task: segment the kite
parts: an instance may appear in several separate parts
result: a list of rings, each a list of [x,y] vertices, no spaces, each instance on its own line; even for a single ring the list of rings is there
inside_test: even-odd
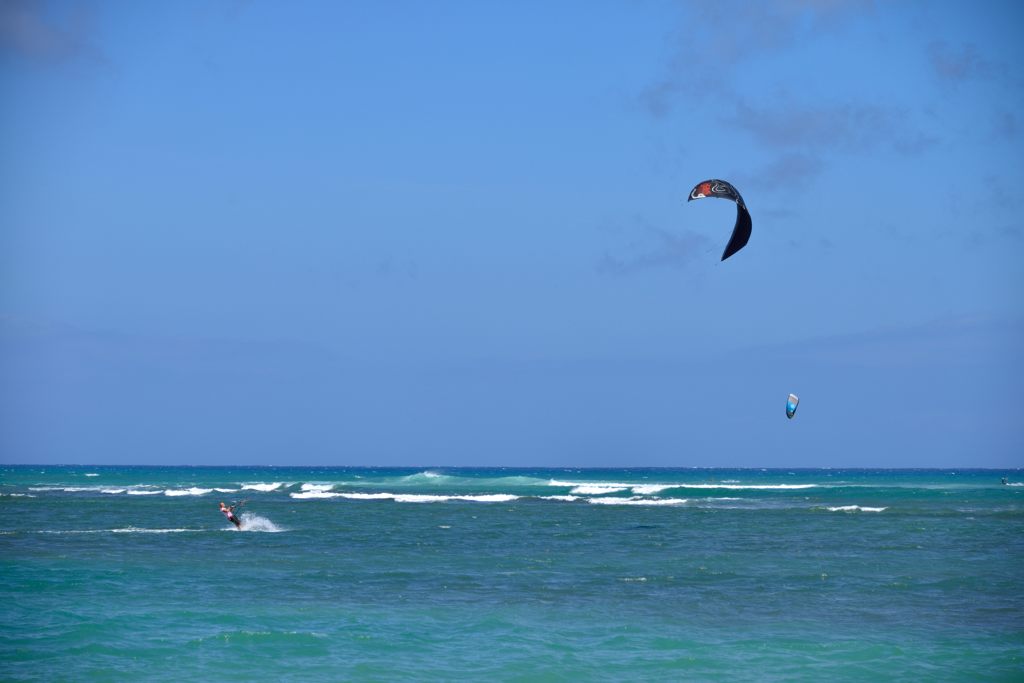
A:
[[[716,179],[710,179],[700,183],[691,190],[687,201],[708,197],[714,197],[732,200],[737,204],[737,219],[731,236],[723,253],[721,260],[723,261],[742,249],[747,243],[750,237],[752,229],[752,222],[751,217],[739,192],[728,182]]]
[[[787,418],[792,419],[795,415],[799,402],[799,398],[795,395],[791,393],[788,397],[786,408],[786,412]]]

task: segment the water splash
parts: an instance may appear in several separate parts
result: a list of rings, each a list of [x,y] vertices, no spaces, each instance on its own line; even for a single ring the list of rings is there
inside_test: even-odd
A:
[[[278,526],[268,519],[264,517],[250,513],[241,513],[240,518],[242,523],[240,531],[251,532],[280,533],[288,530]]]

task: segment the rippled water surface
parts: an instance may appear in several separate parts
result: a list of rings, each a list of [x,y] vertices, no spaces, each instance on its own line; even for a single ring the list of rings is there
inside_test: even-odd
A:
[[[319,680],[914,680],[1023,680],[1024,674],[1024,474],[1019,471],[734,470],[615,470],[19,467],[0,467],[0,679],[78,679],[87,678]],[[218,501],[244,501],[240,533],[217,512]]]

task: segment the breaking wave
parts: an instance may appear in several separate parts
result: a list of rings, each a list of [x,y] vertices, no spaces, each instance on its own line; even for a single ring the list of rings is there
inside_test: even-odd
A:
[[[458,495],[423,494],[375,493],[312,491],[304,491],[306,492],[288,494],[294,499],[313,499],[344,498],[356,500],[392,500],[403,503],[425,503],[455,501],[476,502],[508,502],[519,499],[518,495],[506,494]]]
[[[646,485],[632,486],[632,493],[639,495],[654,495],[659,493],[664,490],[673,488],[673,485],[669,484],[656,484],[654,485]]]
[[[282,482],[264,483],[258,483],[241,484],[240,488],[244,490],[251,490],[263,492],[268,492],[273,491],[281,487],[283,484]]]
[[[570,495],[599,495],[616,493],[626,490],[629,486],[611,485],[579,485],[571,488]]]
[[[827,507],[826,509],[833,512],[882,512],[889,508],[885,507],[868,507],[856,505],[846,505],[844,506]]]
[[[634,505],[649,506],[672,505],[680,505],[688,503],[688,499],[674,498],[647,498],[633,497],[629,498],[613,497],[603,497],[599,498],[588,498],[587,502],[592,504],[615,505]]]
[[[204,488],[192,487],[188,489],[168,489],[164,491],[164,495],[169,496],[201,496],[212,492],[213,488]]]
[[[303,491],[313,491],[322,492],[329,491],[334,488],[334,484],[310,483],[304,483],[299,487]]]
[[[547,482],[547,486],[571,488],[570,494],[593,495],[599,495],[619,492],[629,489],[636,495],[651,495],[672,489],[713,489],[736,490],[797,490],[815,488],[820,484],[755,484],[711,483],[673,483],[639,484],[616,482],[570,482],[551,479]]]

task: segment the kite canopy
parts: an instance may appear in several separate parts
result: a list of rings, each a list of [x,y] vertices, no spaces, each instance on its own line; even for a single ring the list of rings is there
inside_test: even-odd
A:
[[[787,418],[792,419],[794,416],[798,406],[799,402],[799,398],[793,394],[789,394],[787,402],[786,411]]]
[[[713,197],[732,200],[737,204],[737,219],[731,236],[721,259],[723,261],[742,249],[747,243],[750,237],[752,229],[752,221],[741,196],[734,186],[725,181],[717,179],[709,179],[698,184],[690,192],[688,201],[708,197]]]

